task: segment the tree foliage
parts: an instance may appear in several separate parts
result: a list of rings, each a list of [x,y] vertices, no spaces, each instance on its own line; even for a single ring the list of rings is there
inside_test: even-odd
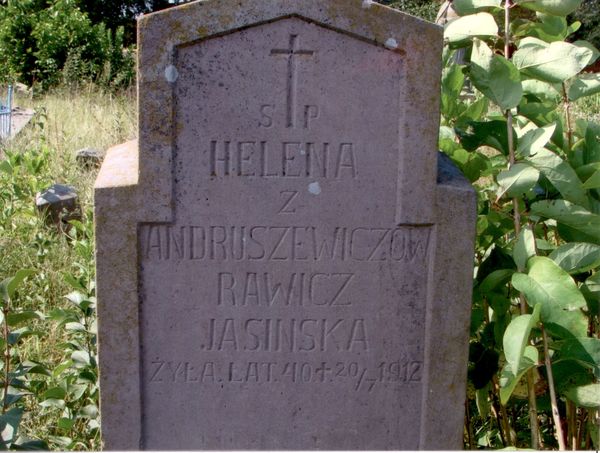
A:
[[[583,0],[456,0],[462,15],[445,26],[445,64],[442,80],[442,125],[439,144],[479,189],[474,292],[472,316],[469,378],[471,390],[467,403],[467,444],[471,447],[518,447],[574,449],[598,448],[598,423],[600,363],[600,332],[598,283],[600,274],[600,125],[590,121],[575,120],[570,109],[572,101],[600,92],[600,75],[581,72],[600,57],[600,52],[592,44],[572,36],[580,24],[568,22],[565,16],[579,10]],[[468,54],[467,62],[454,57],[458,51]]]
[[[74,0],[9,0],[6,4],[0,7],[0,77],[5,81],[14,80],[30,85],[38,83],[45,87],[64,81],[92,80],[105,84],[128,84],[133,76],[133,59],[124,52],[124,29],[118,26],[113,32],[102,23],[94,24],[86,14],[78,8]]]

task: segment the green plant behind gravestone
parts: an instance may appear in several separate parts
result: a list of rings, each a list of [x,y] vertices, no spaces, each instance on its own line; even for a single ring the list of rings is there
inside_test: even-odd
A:
[[[442,125],[439,145],[462,169],[469,179],[480,187],[475,287],[473,304],[470,384],[475,388],[467,405],[467,444],[491,447],[514,446],[521,447],[598,448],[598,415],[600,392],[596,392],[600,375],[600,325],[598,315],[600,265],[600,125],[573,117],[571,103],[600,92],[600,75],[580,72],[599,58],[600,52],[587,41],[566,42],[580,24],[569,24],[564,17],[579,8],[582,0],[556,1],[552,0],[518,1],[465,0],[456,3],[468,13],[445,26],[445,66],[442,83]],[[451,55],[459,48],[466,48],[469,63],[458,67]],[[464,86],[474,86],[474,96],[467,95]],[[481,368],[484,355],[493,361]],[[524,436],[521,429],[529,425],[530,436]]]

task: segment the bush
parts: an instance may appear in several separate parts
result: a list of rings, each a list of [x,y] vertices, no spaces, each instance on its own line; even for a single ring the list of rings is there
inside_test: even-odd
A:
[[[10,80],[24,83],[28,85],[39,84],[45,89],[60,82],[96,81],[109,87],[116,80],[118,85],[129,84],[133,77],[133,61],[129,54],[123,52],[123,29],[119,28],[113,33],[102,24],[92,24],[88,16],[77,7],[73,0],[51,0],[47,6],[40,9],[40,3],[34,0],[10,1],[0,8],[0,77],[5,82]]]
[[[569,17],[570,21],[580,21],[582,24],[581,28],[573,35],[574,38],[579,39],[583,39],[591,42],[595,47],[600,48],[600,0],[585,0],[578,10],[576,11]]]

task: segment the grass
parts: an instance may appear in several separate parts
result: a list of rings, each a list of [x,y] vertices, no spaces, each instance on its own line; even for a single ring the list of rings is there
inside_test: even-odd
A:
[[[68,363],[79,339],[90,339],[90,335],[70,332],[53,319],[62,313],[71,313],[69,320],[73,322],[73,304],[64,297],[74,290],[69,278],[88,284],[93,295],[93,237],[92,227],[93,184],[98,170],[78,168],[75,158],[75,151],[86,146],[102,150],[134,137],[137,131],[134,92],[112,94],[89,86],[75,91],[63,88],[33,99],[24,94],[16,94],[15,105],[36,110],[36,116],[19,136],[3,145],[4,158],[16,165],[9,171],[0,171],[0,280],[10,277],[20,269],[31,269],[35,272],[20,289],[13,302],[14,309],[38,311],[40,319],[27,322],[29,329],[40,332],[20,341],[13,349],[13,362],[17,364],[28,360],[41,363],[52,375],[46,378],[29,380],[29,386],[47,391],[50,386],[62,386],[68,391],[62,404],[41,406],[45,396],[33,395],[25,398],[26,409],[19,432],[27,438],[47,440],[52,449],[100,449],[98,430],[93,428],[94,418],[81,416],[83,405],[93,406],[85,394],[78,403],[70,390],[77,389],[80,369],[70,364],[76,373],[69,376],[69,369],[56,373],[58,364]],[[45,223],[36,212],[34,204],[35,193],[54,183],[73,185],[77,191],[84,216],[81,229],[87,231],[87,239],[73,240]]]
[[[574,105],[574,113],[576,117],[586,119],[586,120],[595,122],[600,124],[600,93],[577,100]]]

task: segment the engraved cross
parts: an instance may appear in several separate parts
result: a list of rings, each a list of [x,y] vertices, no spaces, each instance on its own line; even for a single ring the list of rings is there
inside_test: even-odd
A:
[[[282,55],[287,56],[288,63],[287,86],[287,106],[286,127],[294,127],[296,101],[297,79],[296,68],[297,70],[296,56],[313,56],[315,51],[296,48],[298,47],[298,35],[290,35],[289,48],[287,49],[272,49],[270,55]]]

